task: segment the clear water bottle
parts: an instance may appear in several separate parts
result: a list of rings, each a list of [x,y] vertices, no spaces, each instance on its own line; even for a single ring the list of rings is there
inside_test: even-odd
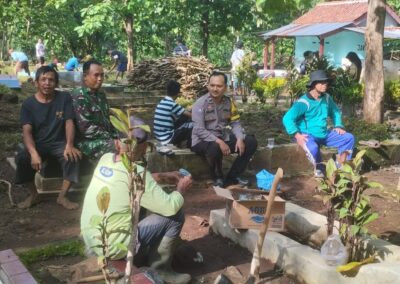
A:
[[[337,266],[345,264],[347,262],[348,256],[347,251],[345,247],[342,243],[339,236],[335,234],[331,234],[324,243],[321,248],[321,256],[329,266]]]

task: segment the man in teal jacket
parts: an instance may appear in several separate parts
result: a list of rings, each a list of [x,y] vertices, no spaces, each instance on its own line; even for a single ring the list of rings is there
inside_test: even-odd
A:
[[[307,156],[314,166],[315,170],[315,175],[322,178],[324,171],[324,167],[319,149],[320,145],[324,145],[338,149],[338,155],[336,161],[338,166],[342,165],[346,159],[350,159],[354,144],[354,135],[345,131],[342,123],[340,110],[331,97],[326,92],[329,80],[324,70],[318,70],[310,73],[310,80],[307,86],[309,91],[300,98],[289,110],[283,118],[283,123],[288,134],[294,137],[295,141],[305,150]],[[333,129],[328,129],[328,118],[332,119]]]

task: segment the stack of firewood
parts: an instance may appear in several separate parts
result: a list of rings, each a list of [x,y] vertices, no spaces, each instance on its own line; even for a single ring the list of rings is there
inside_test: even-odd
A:
[[[183,96],[189,99],[196,98],[206,93],[208,89],[206,89],[208,78],[212,71],[214,66],[208,62],[206,58],[202,57],[168,57],[155,60],[149,60],[143,61],[134,65],[134,69],[127,74],[128,84],[137,89],[148,90],[165,90],[169,80],[177,80],[181,85],[181,91]]]

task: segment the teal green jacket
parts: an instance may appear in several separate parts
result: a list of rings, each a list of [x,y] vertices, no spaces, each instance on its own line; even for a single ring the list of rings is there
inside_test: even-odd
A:
[[[292,136],[296,134],[296,133],[309,134],[317,138],[325,138],[328,133],[328,118],[330,118],[335,128],[343,128],[341,117],[341,112],[340,110],[330,95],[326,93],[322,94],[319,100],[315,100],[309,93],[306,93],[296,101],[283,118],[283,123],[288,134]]]

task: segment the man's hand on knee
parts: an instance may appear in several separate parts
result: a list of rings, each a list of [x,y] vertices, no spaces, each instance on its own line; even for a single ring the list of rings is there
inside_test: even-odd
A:
[[[76,148],[72,146],[69,146],[67,145],[64,151],[64,156],[65,160],[69,161],[73,161],[75,162],[81,159],[82,158],[82,154],[81,151]]]
[[[40,156],[37,152],[32,154],[31,155],[31,164],[32,168],[36,171],[39,171],[40,170],[42,165],[42,161]]]
[[[230,155],[231,152],[229,147],[223,140],[219,139],[218,138],[215,142],[218,144],[220,148],[223,155],[225,156]]]
[[[343,129],[339,128],[333,128],[333,131],[337,132],[339,135],[342,135],[346,133],[347,132]]]
[[[308,135],[299,133],[296,133],[295,138],[297,142],[297,144],[301,146],[303,149],[305,145],[308,140]]]

